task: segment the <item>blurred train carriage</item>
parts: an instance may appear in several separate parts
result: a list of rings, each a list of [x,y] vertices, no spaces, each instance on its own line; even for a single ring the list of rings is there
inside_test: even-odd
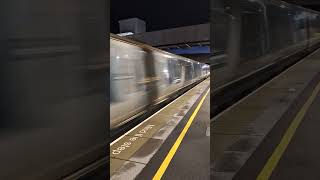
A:
[[[116,128],[128,122],[131,117],[146,110],[151,105],[160,102],[176,92],[180,89],[199,81],[209,76],[209,65],[199,63],[189,59],[168,53],[134,41],[119,37],[115,35],[111,35],[110,46],[110,62],[111,66],[110,77],[110,86],[111,90],[110,97],[111,98],[110,127],[112,129]]]
[[[279,58],[294,55],[295,53],[308,50],[320,42],[320,13],[316,11],[308,9],[282,1],[274,0],[216,0],[211,5],[211,17],[211,34],[213,37],[211,40],[212,52],[225,52],[223,58],[215,58],[211,64],[217,63],[224,64],[224,68],[223,73],[215,73],[215,85],[218,86],[228,83],[267,65],[279,61]]]

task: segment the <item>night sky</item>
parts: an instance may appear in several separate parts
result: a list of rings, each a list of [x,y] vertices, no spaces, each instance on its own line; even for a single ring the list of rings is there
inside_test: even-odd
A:
[[[119,33],[119,26],[118,21],[124,19],[130,18],[137,17],[147,22],[147,31],[151,31],[164,29],[198,24],[205,23],[209,22],[209,0],[197,0],[199,1],[191,0],[111,0],[111,12],[110,29],[112,33]]]

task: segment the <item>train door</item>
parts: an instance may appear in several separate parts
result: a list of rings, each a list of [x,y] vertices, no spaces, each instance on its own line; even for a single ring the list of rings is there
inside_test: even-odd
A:
[[[181,67],[181,79],[184,85],[186,82],[186,80],[185,73],[186,75],[185,71],[186,73],[186,68],[184,64],[182,62]]]
[[[162,98],[167,94],[167,90],[170,84],[170,71],[168,63],[170,59],[170,57],[166,57],[166,56],[159,53],[154,53],[155,59],[155,69],[156,75],[159,79],[157,82],[158,98]]]
[[[193,66],[191,62],[186,62],[185,65],[185,80],[187,84],[191,82],[193,78]]]
[[[170,59],[168,63],[169,73],[169,80],[171,85],[176,85],[181,83],[181,73],[182,75],[181,69],[182,69],[181,65],[180,60],[176,59]]]

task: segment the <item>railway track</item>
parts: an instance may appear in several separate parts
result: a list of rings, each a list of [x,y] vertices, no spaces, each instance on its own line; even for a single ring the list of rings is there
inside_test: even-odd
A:
[[[297,63],[305,57],[316,50],[316,49],[320,48],[320,44],[316,44],[309,48],[301,51],[296,52],[288,56],[283,57],[279,58],[275,61],[265,66],[254,71],[228,83],[221,86],[211,91],[211,105],[210,118],[212,118],[220,113],[226,109],[264,84],[291,66]]]

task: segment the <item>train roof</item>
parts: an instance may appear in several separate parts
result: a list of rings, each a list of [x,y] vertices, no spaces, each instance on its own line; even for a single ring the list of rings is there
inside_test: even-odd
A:
[[[167,54],[167,55],[181,59],[182,59],[197,63],[204,64],[194,60],[181,56],[167,52],[151,46],[144,43],[140,42],[127,38],[116,35],[112,33],[110,33],[110,39],[112,39],[126,43],[131,44],[132,44],[141,48],[150,49],[148,50],[156,51],[163,54]]]

